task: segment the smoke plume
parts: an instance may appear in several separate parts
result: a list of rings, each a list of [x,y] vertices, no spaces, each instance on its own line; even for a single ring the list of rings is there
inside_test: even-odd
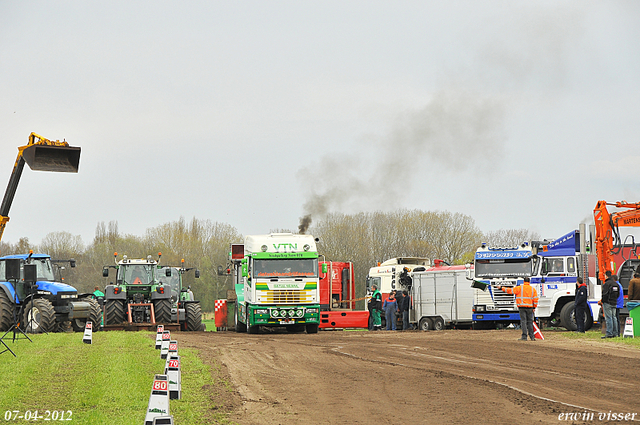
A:
[[[340,156],[335,154],[324,156],[320,162],[299,171],[297,176],[308,193],[299,227],[300,231],[306,231],[313,219],[323,219],[329,212],[359,209],[382,209],[381,205],[398,208],[392,203],[411,188],[417,165],[442,172],[465,172],[471,165],[482,166],[501,159],[504,151],[503,117],[504,111],[503,102],[479,93],[452,88],[437,92],[424,108],[406,113],[398,117],[388,134],[361,147],[362,151]],[[366,163],[363,153],[365,149],[375,159],[370,163]]]

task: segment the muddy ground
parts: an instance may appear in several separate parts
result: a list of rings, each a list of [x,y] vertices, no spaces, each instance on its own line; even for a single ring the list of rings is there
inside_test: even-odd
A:
[[[310,423],[333,424],[463,424],[476,423],[511,424],[608,423],[606,413],[629,414],[621,423],[629,423],[634,412],[636,421],[640,420],[640,350],[605,341],[584,338],[568,339],[556,333],[545,332],[545,341],[518,341],[520,330],[485,331],[448,330],[437,332],[406,331],[402,332],[322,331],[316,335],[280,333],[250,335],[231,332],[179,333],[180,346],[198,349],[203,360],[212,366],[212,384],[203,389],[210,392],[216,410],[228,411],[230,422],[241,424],[297,424]],[[569,413],[580,416],[580,420],[564,420]],[[231,383],[232,389],[219,385],[225,380]]]

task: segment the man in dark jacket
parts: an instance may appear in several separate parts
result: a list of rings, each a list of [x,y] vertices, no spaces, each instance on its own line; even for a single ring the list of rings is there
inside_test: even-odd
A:
[[[585,318],[586,310],[588,306],[587,301],[587,287],[582,278],[578,276],[577,281],[577,287],[575,293],[575,317],[577,328],[577,332],[581,333],[585,333]]]
[[[404,291],[403,292],[402,311],[403,323],[403,330],[407,330],[412,328],[411,327],[409,323],[409,313],[411,301],[407,291],[406,290]]]
[[[605,272],[606,280],[602,287],[602,298],[600,303],[604,311],[606,326],[606,336],[601,338],[614,338],[618,333],[617,326],[618,328],[616,313],[616,309],[619,292],[619,287],[610,270]]]
[[[629,283],[628,290],[628,300],[640,300],[640,274],[637,270],[633,276]]]

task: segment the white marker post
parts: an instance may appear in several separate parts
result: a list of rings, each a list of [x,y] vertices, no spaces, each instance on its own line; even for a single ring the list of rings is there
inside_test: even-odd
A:
[[[170,337],[170,331],[163,331],[161,349],[161,358],[166,360],[169,349]]]
[[[625,322],[625,326],[623,334],[623,338],[628,338],[626,337],[634,338],[633,319],[632,317],[627,317]]]
[[[177,399],[181,399],[181,383],[180,360],[180,356],[175,356],[170,354],[167,361],[165,373],[167,377],[169,384],[169,396],[170,400]]]
[[[161,347],[162,341],[162,337],[164,330],[164,326],[162,325],[158,325],[157,330],[155,349],[160,349]]]
[[[155,375],[149,400],[147,412],[145,418],[145,425],[152,425],[159,422],[153,420],[156,418],[165,418],[170,417],[168,390],[168,381],[166,375]]]
[[[83,342],[86,344],[92,344],[92,323],[91,321],[87,321],[85,327],[85,329],[83,337]]]
[[[178,355],[178,344],[177,340],[171,340],[169,344],[168,352],[168,356],[174,356],[174,357]]]

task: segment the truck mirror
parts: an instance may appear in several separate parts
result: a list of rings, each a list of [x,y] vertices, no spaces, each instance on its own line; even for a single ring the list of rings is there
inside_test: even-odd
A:
[[[103,273],[102,271],[103,277],[108,277],[109,275],[109,269],[107,268],[103,268]]]
[[[323,263],[322,266],[322,271],[323,273],[327,273],[328,272],[328,268],[326,263]]]
[[[541,267],[541,275],[547,275],[548,273],[548,265],[547,261],[543,260]]]
[[[70,266],[71,268],[75,268],[76,266],[76,260],[72,258],[72,259],[69,260]]]
[[[220,264],[217,268],[217,272],[219,276],[223,275],[223,268]]]
[[[171,277],[172,273],[171,268],[167,268],[165,271],[166,278],[167,277]]]
[[[194,273],[195,273],[195,278],[199,278],[200,276],[200,272],[197,268]]]
[[[242,277],[248,277],[248,267],[246,263],[243,263],[241,269]]]

